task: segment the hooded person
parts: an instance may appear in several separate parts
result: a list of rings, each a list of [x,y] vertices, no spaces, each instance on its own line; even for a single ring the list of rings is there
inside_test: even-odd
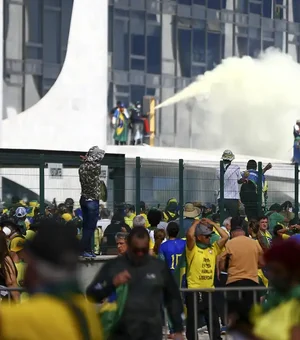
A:
[[[177,202],[176,198],[170,198],[167,203],[165,210],[163,213],[164,219],[167,222],[174,221],[179,217],[178,212],[178,200]]]
[[[79,250],[79,243],[76,237],[76,228],[57,223],[54,219],[45,219],[35,237],[32,241],[27,241],[22,251],[22,256],[27,264],[24,280],[24,285],[31,297],[16,307],[1,304],[0,317],[1,322],[0,335],[1,340],[16,339],[31,340],[46,339],[70,339],[99,340],[103,339],[100,321],[94,306],[89,304],[80,290],[77,280],[77,266]],[[19,252],[21,247],[17,244],[15,250]]]
[[[83,159],[83,163],[79,166],[79,175],[81,186],[81,192],[80,205],[81,207],[83,220],[82,225],[81,251],[81,255],[85,257],[95,257],[92,248],[92,240],[97,224],[99,217],[99,204],[100,198],[103,202],[107,200],[107,189],[105,183],[100,179],[101,171],[101,162],[105,154],[105,151],[100,149],[97,145],[91,148]]]

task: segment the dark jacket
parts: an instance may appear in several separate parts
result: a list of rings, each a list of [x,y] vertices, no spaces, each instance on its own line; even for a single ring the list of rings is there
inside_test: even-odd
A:
[[[111,223],[106,228],[103,235],[101,246],[101,251],[103,255],[113,255],[117,254],[117,248],[116,241],[115,237],[117,233],[126,231],[128,234],[131,230],[131,229],[124,221],[120,221],[112,220]]]
[[[144,264],[139,266],[133,264],[127,254],[109,261],[105,264],[87,289],[87,297],[99,303],[114,292],[115,288],[112,283],[113,278],[119,273],[127,269],[130,274],[131,278],[129,285],[127,301],[121,319],[115,332],[118,338],[127,334],[127,339],[143,339],[143,335],[155,340],[162,338],[162,329],[163,323],[161,310],[162,306],[162,298],[175,332],[183,332],[183,324],[182,319],[183,307],[179,290],[174,279],[165,262],[148,255]],[[152,336],[149,336],[149,331]]]
[[[101,172],[101,165],[100,163],[104,156],[104,151],[99,149],[98,147],[92,147],[88,152],[84,161],[79,168],[79,175],[81,186],[81,194],[85,199],[96,200],[100,200],[102,195],[103,187],[103,182],[100,178]]]

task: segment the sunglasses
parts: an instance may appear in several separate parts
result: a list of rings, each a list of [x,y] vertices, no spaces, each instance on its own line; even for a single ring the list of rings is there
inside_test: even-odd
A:
[[[211,238],[211,235],[205,235],[204,237],[207,239]]]

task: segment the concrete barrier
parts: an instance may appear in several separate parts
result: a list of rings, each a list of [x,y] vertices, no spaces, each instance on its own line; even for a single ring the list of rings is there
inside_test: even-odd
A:
[[[96,274],[104,264],[107,261],[116,257],[117,256],[106,256],[102,255],[104,256],[97,256],[96,258],[90,259],[80,258],[79,261],[79,281],[82,289],[85,290],[90,283],[92,281]]]

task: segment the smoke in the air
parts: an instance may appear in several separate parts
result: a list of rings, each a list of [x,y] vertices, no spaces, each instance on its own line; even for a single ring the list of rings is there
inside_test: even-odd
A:
[[[246,56],[241,58],[235,57],[227,58],[213,70],[199,76],[195,82],[161,104],[157,108],[175,104],[182,101],[192,104],[192,131],[197,134],[197,148],[202,149],[232,149],[235,153],[287,160],[291,157],[291,152],[293,144],[293,126],[296,120],[300,118],[300,65],[295,62],[292,57],[274,49],[268,49],[256,59]],[[179,115],[188,116],[180,107]],[[187,111],[191,105],[183,105]]]

